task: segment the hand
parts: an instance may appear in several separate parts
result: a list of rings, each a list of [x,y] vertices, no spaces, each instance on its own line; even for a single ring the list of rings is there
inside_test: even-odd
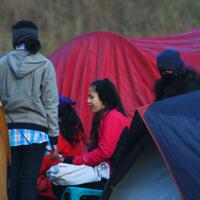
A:
[[[49,159],[52,160],[60,160],[62,163],[64,159],[62,155],[58,153],[57,153],[54,151],[50,157]]]
[[[59,160],[63,161],[63,159],[62,155],[58,153],[58,150],[57,145],[53,145],[52,148],[53,146],[53,153],[50,158],[50,160],[52,160],[59,159]]]
[[[58,149],[57,145],[53,145],[53,150],[57,153],[58,153]]]

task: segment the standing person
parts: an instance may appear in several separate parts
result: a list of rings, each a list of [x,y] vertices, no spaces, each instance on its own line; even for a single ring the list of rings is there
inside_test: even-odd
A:
[[[129,122],[126,116],[119,96],[113,83],[108,79],[103,79],[101,80],[97,80],[92,83],[89,88],[88,99],[88,103],[91,109],[94,114],[90,136],[91,142],[88,148],[88,152],[79,156],[75,156],[72,160],[73,165],[79,165],[96,166],[101,163],[104,162],[110,163],[110,160],[114,152],[121,135],[121,134],[125,127],[129,127]],[[78,185],[83,187],[94,188],[102,189],[106,183],[106,179],[101,179],[101,181],[92,183]],[[65,187],[61,186],[57,186],[53,185],[54,192],[59,200]],[[109,170],[112,171],[112,169]]]
[[[195,71],[187,68],[178,51],[172,49],[168,49],[163,51],[157,56],[157,66],[161,76],[161,78],[155,82],[155,86],[154,91],[155,91],[156,101],[164,99],[170,97],[178,95],[192,91],[200,89],[200,75]]]
[[[58,150],[59,156],[56,156],[53,151],[53,157],[51,154],[47,156],[44,157],[40,172],[40,174],[38,180],[38,200],[55,200],[56,198],[53,193],[51,183],[47,178],[45,174],[48,169],[52,166],[58,163],[62,160],[66,158],[69,159],[69,157],[74,157],[83,154],[85,150],[84,144],[85,144],[86,137],[84,133],[84,129],[81,121],[76,111],[73,106],[77,103],[73,101],[69,98],[64,96],[60,96],[59,99],[59,106],[58,110],[59,120],[59,125],[60,133],[58,139]]]
[[[31,21],[21,20],[12,26],[12,42],[14,50],[10,52],[0,60],[0,98],[3,104],[8,124],[11,150],[11,161],[10,178],[8,192],[9,200],[36,200],[37,196],[37,179],[46,146],[49,140],[54,148],[57,149],[57,138],[59,130],[58,123],[58,96],[55,73],[53,64],[48,59],[38,52],[40,50],[41,46],[39,39],[37,26]]]

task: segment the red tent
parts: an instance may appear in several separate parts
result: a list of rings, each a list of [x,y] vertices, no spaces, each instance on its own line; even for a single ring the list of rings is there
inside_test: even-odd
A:
[[[131,119],[135,111],[136,107],[150,103],[154,100],[153,89],[154,82],[159,76],[159,75],[156,69],[156,56],[162,49],[172,48],[180,51],[182,57],[185,61],[185,63],[200,72],[200,27],[191,32],[171,36],[152,38],[126,38],[116,34],[105,32],[100,32],[88,33],[76,38],[71,41],[66,43],[50,55],[50,60],[54,63],[57,76],[58,89],[60,94],[71,97],[74,100],[78,102],[76,107],[80,115],[87,134],[89,130],[91,122],[92,114],[87,104],[88,88],[91,82],[97,79],[108,78],[113,81],[117,88],[122,99],[122,101],[129,119]]]

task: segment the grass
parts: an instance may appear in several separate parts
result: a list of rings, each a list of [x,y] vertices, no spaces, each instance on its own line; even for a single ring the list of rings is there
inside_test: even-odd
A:
[[[180,33],[190,31],[200,25],[200,0],[161,0],[110,0],[33,0],[35,1],[29,0],[1,0],[0,15],[0,36],[0,49],[3,54],[6,54],[12,48],[10,31],[13,23],[20,19],[31,19],[37,24],[40,30],[40,36],[43,47],[42,52],[47,55],[48,55],[62,44],[77,36],[87,32],[100,31],[106,31],[118,33],[126,37],[139,37],[160,36]]]

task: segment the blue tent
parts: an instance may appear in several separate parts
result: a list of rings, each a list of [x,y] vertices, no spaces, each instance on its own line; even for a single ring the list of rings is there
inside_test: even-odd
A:
[[[177,200],[181,199],[188,200],[196,200],[200,199],[200,135],[200,91],[197,91],[166,99],[156,103],[139,108],[135,114],[132,123],[129,136],[123,153],[123,157],[106,187],[102,196],[101,199],[133,200]]]

